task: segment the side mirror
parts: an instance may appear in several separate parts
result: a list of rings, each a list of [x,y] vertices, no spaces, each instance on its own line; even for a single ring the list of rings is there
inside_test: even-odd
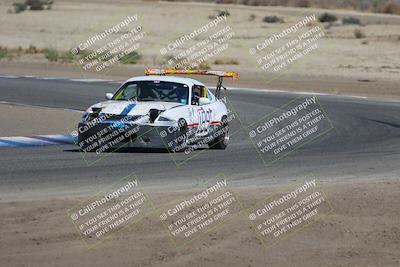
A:
[[[198,103],[199,101],[199,106],[209,104],[212,102],[206,97],[200,97]]]
[[[106,100],[111,100],[113,96],[113,94],[111,93],[106,93],[106,98],[105,96]]]

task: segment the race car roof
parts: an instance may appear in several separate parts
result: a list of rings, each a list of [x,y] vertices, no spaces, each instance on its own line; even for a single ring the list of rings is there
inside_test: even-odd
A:
[[[206,86],[204,84],[196,80],[190,78],[173,76],[160,76],[152,75],[150,76],[140,76],[131,78],[126,81],[126,82],[139,81],[161,81],[178,83],[185,84],[189,86],[196,85]]]

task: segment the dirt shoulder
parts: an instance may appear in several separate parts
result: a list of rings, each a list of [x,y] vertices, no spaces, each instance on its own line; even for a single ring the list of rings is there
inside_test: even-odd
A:
[[[0,103],[0,112],[2,115],[0,133],[0,137],[11,136],[24,136],[31,135],[54,134],[59,134],[68,133],[68,128],[72,130],[72,126],[77,124],[82,113],[75,111],[52,108],[47,108]]]
[[[346,184],[322,184],[322,188],[333,207],[333,211],[321,219],[311,222],[308,226],[292,235],[285,238],[272,247],[264,248],[249,225],[246,214],[239,215],[224,226],[211,231],[180,250],[176,250],[172,244],[169,236],[157,217],[151,214],[139,222],[125,228],[94,248],[89,250],[84,246],[66,213],[67,210],[78,203],[78,199],[53,199],[38,201],[0,202],[1,229],[0,254],[0,265],[5,266],[95,266],[251,266],[295,266],[399,266],[400,260],[399,246],[400,240],[400,229],[398,223],[400,219],[400,212],[397,206],[400,189],[400,182],[369,182]],[[233,188],[236,194],[246,206],[257,200],[264,199],[282,189],[280,185],[266,188]],[[166,196],[178,197],[187,192],[176,193],[150,193],[149,198],[156,203],[161,203]]]
[[[136,65],[116,64],[100,74],[92,71],[83,71],[77,62],[65,64],[59,62],[50,63],[42,53],[22,52],[21,56],[8,60],[4,58],[0,60],[0,74],[20,75],[55,76],[123,80],[136,75],[142,75],[144,68],[171,67],[168,63],[168,59],[198,44],[199,40],[207,38],[207,34],[189,40],[180,48],[164,55],[159,51],[186,34],[210,22],[222,9],[229,12],[226,23],[234,33],[227,49],[206,60],[211,69],[235,71],[240,73],[239,81],[227,86],[260,88],[366,96],[384,99],[400,99],[400,92],[398,88],[400,81],[400,58],[398,57],[400,16],[396,16],[340,10],[328,10],[339,18],[337,22],[321,24],[315,21],[302,30],[308,30],[318,24],[325,35],[317,43],[319,47],[280,71],[263,71],[258,61],[267,51],[258,51],[256,55],[250,55],[249,51],[263,42],[269,37],[290,27],[307,16],[314,15],[318,16],[327,10],[311,8],[259,7],[202,3],[135,1],[122,0],[116,5],[104,0],[93,0],[83,5],[77,1],[57,1],[49,11],[33,12],[27,11],[20,14],[10,14],[6,12],[12,5],[11,0],[0,5],[0,13],[5,14],[0,19],[1,46],[11,49],[27,49],[31,46],[35,48],[30,50],[40,51],[46,48],[51,48],[61,52],[69,51],[95,34],[103,31],[118,23],[127,16],[138,14],[138,21],[134,26],[141,25],[146,33],[137,51],[141,56]],[[297,36],[292,34],[267,48],[269,53]],[[283,20],[281,23],[264,23],[265,16],[277,16]],[[340,20],[350,17],[360,19],[360,24],[346,24]],[[204,80],[208,83],[214,85],[216,80]],[[362,32],[361,37],[356,38],[356,31]],[[190,9],[196,10],[195,15],[186,11]],[[231,63],[216,63],[224,60]],[[118,38],[122,32],[112,37]]]
[[[327,75],[293,74],[284,72],[279,75],[266,73],[259,71],[254,71],[243,68],[239,70],[239,80],[233,82],[225,78],[224,86],[231,87],[254,88],[262,89],[283,90],[297,92],[305,92],[326,93],[340,95],[352,95],[363,96],[381,100],[400,100],[400,92],[398,82],[390,79],[376,78],[367,78],[360,76],[347,77],[331,74]],[[117,66],[105,75],[100,76],[96,73],[85,72],[81,73],[77,66],[70,64],[62,64],[42,63],[32,62],[28,63],[14,62],[0,62],[1,74],[10,75],[29,75],[47,77],[66,77],[82,79],[99,79],[123,81],[133,76],[140,76],[144,74],[144,69],[150,67],[145,65],[121,66]],[[211,86],[215,86],[216,82],[215,77],[199,77],[200,80]]]

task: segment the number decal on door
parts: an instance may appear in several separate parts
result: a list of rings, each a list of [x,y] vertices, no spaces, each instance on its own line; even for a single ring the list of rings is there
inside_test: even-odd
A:
[[[197,133],[202,134],[207,134],[209,129],[210,124],[212,120],[212,110],[210,109],[206,109],[200,108],[199,110],[198,108],[199,123],[198,130],[197,128]]]

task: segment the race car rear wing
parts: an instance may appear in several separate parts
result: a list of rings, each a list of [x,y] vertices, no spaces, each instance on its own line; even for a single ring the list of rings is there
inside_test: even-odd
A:
[[[145,75],[161,75],[176,74],[197,75],[209,75],[218,76],[218,80],[216,88],[216,97],[220,98],[220,92],[222,87],[225,91],[227,89],[222,85],[222,81],[224,77],[228,77],[234,79],[232,80],[237,80],[238,78],[238,73],[236,72],[217,71],[199,70],[191,70],[169,69],[146,69],[145,71]]]

